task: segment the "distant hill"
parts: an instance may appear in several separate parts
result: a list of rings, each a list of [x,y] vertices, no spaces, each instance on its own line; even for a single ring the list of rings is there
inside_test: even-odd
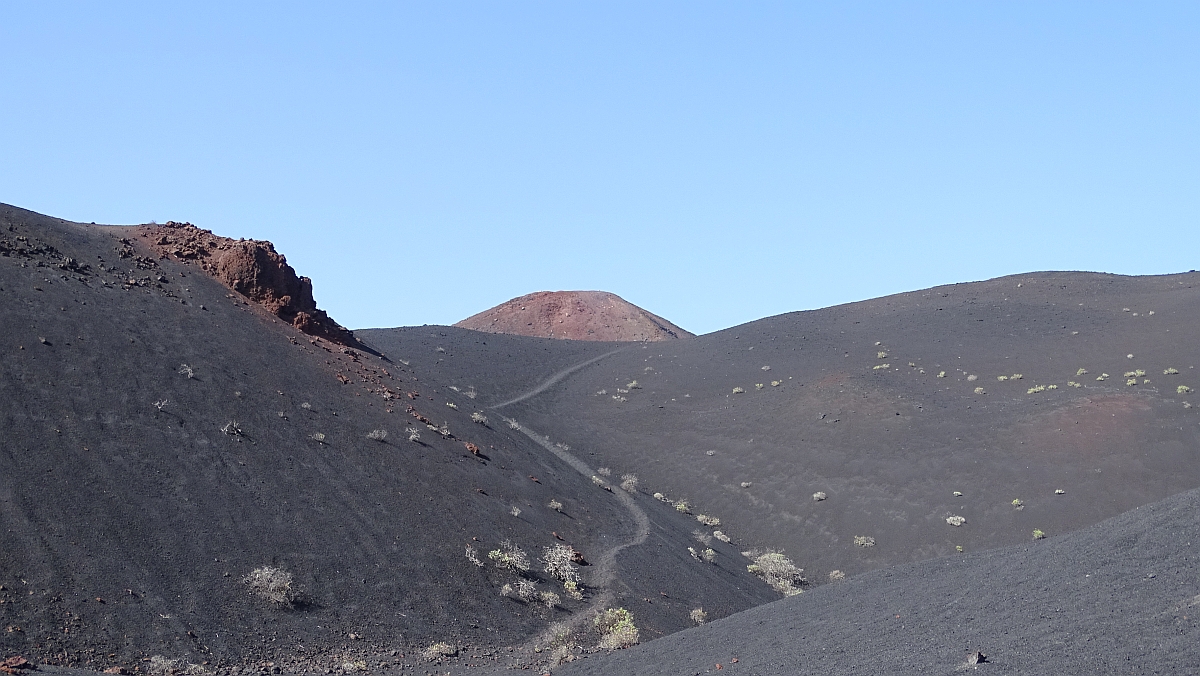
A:
[[[453,326],[492,333],[575,340],[629,342],[663,341],[695,337],[691,333],[662,318],[626,301],[615,294],[599,291],[560,291],[531,293],[511,300],[461,321]]]

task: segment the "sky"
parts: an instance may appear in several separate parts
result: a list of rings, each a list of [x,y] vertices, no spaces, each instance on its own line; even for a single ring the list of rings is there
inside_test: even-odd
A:
[[[539,290],[607,290],[698,334],[777,314],[828,306],[938,285],[1040,270],[1086,270],[1128,274],[1162,274],[1200,268],[1200,3],[1012,2],[345,2],[54,2],[0,3],[0,202],[75,221],[121,224],[186,220],[223,236],[271,240],[301,275],[311,276],[319,305],[349,328],[452,323],[514,297]]]

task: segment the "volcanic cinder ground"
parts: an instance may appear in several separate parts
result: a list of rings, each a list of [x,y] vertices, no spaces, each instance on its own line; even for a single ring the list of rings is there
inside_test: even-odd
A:
[[[228,239],[186,224],[124,227],[71,223],[0,205],[0,402],[5,434],[0,476],[0,650],[41,664],[147,673],[487,673],[525,667],[556,674],[837,673],[1193,673],[1200,661],[1196,643],[1200,408],[1196,407],[1200,274],[1137,278],[1089,273],[1037,273],[925,290],[816,311],[791,313],[697,337],[608,293],[533,293],[451,326],[346,331],[312,302],[312,288],[269,243]],[[631,612],[641,645],[610,652],[593,619],[611,607]],[[770,585],[746,567],[770,551],[793,563],[790,588]],[[284,603],[263,598],[248,582],[265,566],[293,576]],[[541,558],[554,547],[576,554],[565,575],[579,580],[574,591]]]

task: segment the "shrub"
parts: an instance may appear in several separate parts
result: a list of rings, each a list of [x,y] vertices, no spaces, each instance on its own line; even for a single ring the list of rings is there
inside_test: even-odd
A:
[[[1043,392],[1046,390],[1046,387],[1042,385],[1038,385],[1027,390],[1027,394],[1033,394]]]
[[[686,501],[681,500],[673,504],[677,512],[686,514],[690,514],[690,507]]]
[[[249,586],[252,593],[270,602],[283,605],[290,605],[297,599],[297,593],[293,586],[293,577],[291,573],[278,568],[266,566],[252,570],[242,581]]]
[[[1075,374],[1077,377],[1080,376],[1084,375],[1088,373],[1087,369],[1083,368],[1079,368]]]
[[[1068,381],[1067,385],[1070,387],[1077,388],[1081,388],[1082,386],[1081,384],[1075,381]]]
[[[547,608],[552,608],[560,603],[560,596],[554,592],[544,591],[539,594],[539,599],[545,604]]]
[[[457,404],[450,402],[446,402],[446,406],[452,409],[453,409],[457,410],[458,408]]]
[[[721,523],[719,518],[714,517],[702,514],[696,516],[697,521],[709,527],[718,527]]]
[[[778,380],[774,380],[770,382],[772,387],[778,387],[783,382]]]
[[[630,390],[635,389],[641,389],[641,387],[637,380],[633,380],[626,385],[626,388]]]
[[[707,619],[707,613],[701,608],[695,608],[690,613],[690,617],[692,621],[699,625],[704,624]]]
[[[836,582],[844,580],[846,576],[844,572],[840,570],[834,570],[830,572],[828,577],[830,582]]]
[[[638,481],[638,477],[633,474],[625,474],[621,476],[622,482],[620,486],[622,489],[630,493],[636,493]]]
[[[548,507],[553,510],[561,513],[563,509],[562,503],[556,500],[552,500],[548,503]]]
[[[384,429],[377,429],[371,431],[367,436],[368,439],[381,442],[385,440],[388,434],[388,432]]]
[[[612,472],[610,468],[606,467],[601,467],[597,469],[597,474],[602,476],[607,477],[611,476]]]
[[[520,429],[520,424],[514,419],[509,419],[506,421],[509,428],[513,430],[517,430]]]
[[[600,648],[611,650],[626,648],[639,643],[639,632],[634,623],[632,614],[624,608],[606,609],[595,618],[594,625],[601,635]]]
[[[529,570],[529,562],[527,554],[515,544],[508,540],[501,541],[500,548],[488,552],[488,558],[496,562],[497,566],[517,572],[525,572]]]
[[[772,368],[768,365],[764,365],[761,369],[763,371],[770,371],[771,369]]]
[[[706,456],[710,456],[710,457],[715,455],[715,450],[709,450],[707,451],[706,452]]]
[[[222,427],[220,431],[226,435],[239,437],[243,435],[243,431],[240,427],[239,423],[235,421],[229,421],[226,425]]]
[[[885,363],[883,364],[879,364],[873,367],[873,370],[883,370],[890,369],[890,365],[889,363]]]
[[[594,475],[590,478],[594,484],[601,487],[606,487],[605,480],[598,476]]]
[[[1045,533],[1039,529],[1034,529],[1032,532],[1032,536],[1034,540],[1041,539],[1046,537]]]
[[[311,410],[312,406],[309,402],[304,402],[301,404],[301,408],[305,410]]]
[[[713,532],[713,537],[714,537],[723,542],[728,543],[731,541],[731,538],[719,530]]]
[[[1019,373],[1015,373],[1010,376],[1011,381],[1012,380],[1019,380],[1023,379],[1023,375]]]
[[[877,354],[877,358],[880,359],[884,359],[888,357],[888,353],[884,351],[878,351]]]
[[[574,564],[575,551],[570,545],[562,544],[557,544],[551,547],[544,548],[541,559],[544,564],[544,571],[556,579],[565,583],[570,582],[578,584],[580,580],[580,576]]]
[[[475,550],[472,546],[468,545],[466,547],[465,556],[471,563],[478,567],[483,567],[485,564],[479,559]]]
[[[698,529],[694,529],[692,533],[693,537],[698,541],[706,545],[707,546],[711,545],[712,536]]]
[[[1192,392],[1192,388],[1185,385],[1179,385],[1176,390],[1178,394],[1188,394]]]
[[[951,525],[957,527],[961,526],[966,523],[966,519],[961,516],[953,515],[946,518],[946,522]]]
[[[516,506],[512,506],[510,512],[514,517],[519,517],[519,514],[520,516],[522,510],[518,507]]]
[[[967,377],[968,382],[973,382],[977,380],[979,376],[972,374]]]
[[[861,547],[873,547],[875,544],[875,538],[868,536],[855,536],[853,539],[854,544]]]
[[[938,378],[944,378],[946,374],[946,372],[945,371],[941,371],[935,376]]]
[[[744,489],[749,487],[752,486],[752,482],[746,481],[740,483],[740,487]]]
[[[997,380],[1001,382],[1007,381],[1009,379],[1007,375],[999,375],[1001,376],[997,376]]]
[[[653,494],[653,498],[660,501],[665,502],[671,501],[661,492],[657,492]]]
[[[1065,494],[1065,490],[1061,489],[1057,489],[1053,492],[1057,495],[1060,495]]]
[[[977,395],[982,395],[986,393],[984,388],[982,387],[976,387],[973,392]]]
[[[473,412],[471,415],[471,419],[474,423],[486,425],[488,422],[488,418],[479,412]]]
[[[733,388],[732,393],[735,394],[745,393],[745,392],[744,388],[740,387],[741,386]]]
[[[1105,381],[1109,376],[1110,375],[1106,373],[1102,373],[1101,375],[1096,378],[1096,381]]]
[[[178,370],[178,373],[185,376],[188,379],[193,379],[195,374],[194,373],[194,369],[185,363],[186,364],[181,364]]]
[[[1179,373],[1179,370],[1173,367],[1169,367],[1163,371],[1163,375],[1174,375]]]
[[[764,384],[760,383],[754,385],[756,390],[761,390],[764,388]]]
[[[458,650],[455,646],[442,642],[437,642],[428,647],[423,653],[425,659],[431,662],[443,657],[452,657],[458,655]]]
[[[827,499],[827,495],[824,491],[819,491],[812,494],[812,499],[819,502]]]
[[[1011,505],[1015,508],[1019,508],[1023,506],[1023,502],[1020,498],[1012,500]]]
[[[1126,381],[1126,385],[1128,386],[1132,386],[1137,385],[1137,379],[1135,378],[1131,378]]]
[[[416,428],[410,427],[405,430],[407,434],[409,442],[419,442],[420,438],[420,431]]]
[[[326,437],[326,435],[320,432],[315,432],[309,436],[310,438],[319,443],[324,444]]]
[[[791,596],[801,593],[799,586],[806,581],[802,575],[803,569],[796,567],[792,561],[786,557],[778,550],[767,550],[763,553],[756,550],[742,553],[748,558],[752,559],[753,563],[747,566],[748,572],[760,578],[778,592],[786,596]]]

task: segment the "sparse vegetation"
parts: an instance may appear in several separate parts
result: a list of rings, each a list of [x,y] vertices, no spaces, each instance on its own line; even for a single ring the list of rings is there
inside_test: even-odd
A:
[[[452,657],[458,655],[458,649],[454,646],[450,644],[442,642],[436,642],[427,648],[423,653],[424,658],[428,661],[432,662],[444,657]],[[445,351],[440,348],[437,349],[440,351]]]
[[[520,547],[508,540],[504,540],[500,544],[499,548],[488,552],[488,558],[495,562],[497,566],[520,573],[528,571],[530,566],[528,556]]]
[[[560,596],[556,593],[549,591],[543,591],[538,596],[542,603],[546,605],[546,607],[551,609],[560,602]]]
[[[802,575],[803,569],[799,568],[779,550],[751,550],[742,554],[754,562],[746,567],[748,572],[760,578],[778,592],[786,596],[791,596],[801,593],[800,585],[804,583],[805,579]]]
[[[388,433],[385,429],[376,429],[367,434],[367,438],[371,440],[378,441],[382,442],[386,440]]]
[[[573,561],[575,554],[574,550],[570,545],[562,544],[557,544],[551,547],[544,548],[542,558],[545,572],[561,582],[572,582],[577,585],[580,581],[580,576],[576,569]]]
[[[480,560],[473,546],[467,545],[465,549],[465,556],[470,562],[478,567],[482,567],[486,564],[481,560]]]
[[[699,625],[704,624],[707,619],[707,613],[701,608],[695,608],[690,613],[690,617],[692,621]]]
[[[252,593],[272,603],[283,605],[290,605],[297,599],[297,593],[293,586],[293,574],[284,570],[268,566],[264,566],[253,570],[243,578],[243,582],[248,585]]]
[[[601,636],[600,645],[602,649],[614,650],[629,647],[638,643],[640,638],[639,632],[634,623],[632,614],[623,608],[606,609],[595,618],[594,625]]]

